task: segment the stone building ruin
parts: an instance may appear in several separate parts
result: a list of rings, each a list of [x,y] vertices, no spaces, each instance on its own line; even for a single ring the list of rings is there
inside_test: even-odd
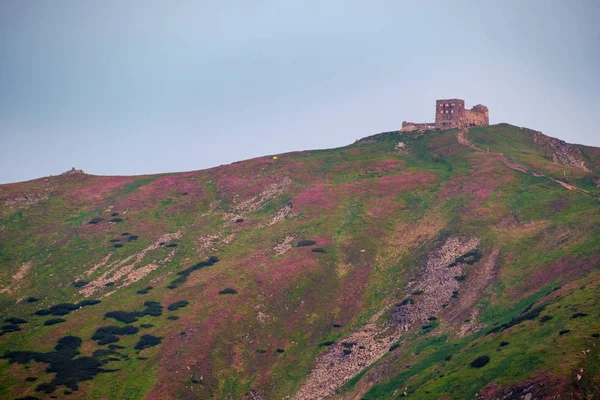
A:
[[[444,99],[436,101],[435,118],[435,123],[425,123],[403,122],[401,131],[405,132],[419,130],[445,129],[466,127],[473,126],[485,126],[489,125],[489,111],[486,106],[479,104],[470,109],[465,109],[464,100],[458,99]]]

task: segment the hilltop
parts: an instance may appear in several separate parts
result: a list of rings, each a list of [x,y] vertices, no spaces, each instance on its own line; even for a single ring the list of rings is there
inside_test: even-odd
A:
[[[600,397],[600,295],[600,148],[569,144],[532,130],[501,124],[464,129],[380,133],[341,148],[298,152],[258,158],[200,171],[129,177],[92,176],[76,170],[66,174],[0,186],[0,333],[0,394],[1,398],[130,399],[314,399],[319,398],[352,399],[430,398],[530,399],[561,394],[565,400]]]

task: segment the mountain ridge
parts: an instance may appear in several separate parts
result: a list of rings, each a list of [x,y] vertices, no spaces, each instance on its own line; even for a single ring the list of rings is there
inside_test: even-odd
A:
[[[67,398],[339,398],[397,398],[406,394],[418,398],[500,398],[520,387],[536,398],[558,392],[575,399],[598,395],[599,368],[594,335],[600,332],[597,304],[600,223],[598,216],[600,153],[597,148],[568,144],[527,129],[501,124],[464,130],[380,133],[340,148],[271,155],[197,171],[124,177],[74,173],[0,186],[0,265],[0,308],[6,325],[0,340],[2,397],[58,395]],[[61,336],[69,343],[73,364],[88,363],[90,375],[79,376],[66,367],[53,377],[36,361],[62,357]],[[113,342],[101,345],[91,340],[101,327],[110,327]],[[39,355],[11,354],[16,350]],[[97,298],[101,303],[81,305]]]

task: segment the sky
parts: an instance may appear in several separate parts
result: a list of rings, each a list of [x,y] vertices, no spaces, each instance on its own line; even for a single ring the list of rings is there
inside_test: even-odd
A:
[[[600,23],[600,0],[409,1],[393,0],[246,1],[64,0],[48,1],[0,0],[0,184],[59,174],[73,167],[94,175],[130,175],[203,169],[249,158],[292,151],[339,147],[371,134],[400,129],[402,121],[433,122],[435,99],[462,98],[468,107],[481,103],[490,109],[490,123],[505,122],[538,130],[572,143],[600,146]]]

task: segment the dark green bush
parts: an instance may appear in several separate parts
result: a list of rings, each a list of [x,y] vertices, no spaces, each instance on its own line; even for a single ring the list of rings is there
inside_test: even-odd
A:
[[[121,218],[112,218],[109,222],[115,223],[119,223],[123,222],[123,219]]]
[[[510,322],[503,324],[498,327],[492,329],[487,333],[493,333],[500,332],[513,326],[521,323],[528,320],[532,320],[538,317],[541,312],[545,309],[545,305],[534,308],[534,309],[523,313],[517,317],[512,319]]]
[[[500,343],[500,347],[503,347],[508,345],[510,343],[506,341],[501,341]]]
[[[112,239],[108,242],[113,243],[117,243],[121,241],[121,239]]]
[[[101,302],[100,300],[94,299],[90,299],[88,300],[84,300],[78,303],[77,302],[78,307],[84,307],[92,305],[100,304]]]
[[[172,282],[166,287],[170,289],[174,289],[187,281],[187,277],[194,271],[198,270],[202,268],[214,265],[214,264],[220,260],[216,256],[212,256],[208,258],[208,259],[183,270],[176,274],[180,276]]]
[[[124,232],[120,235],[123,236],[128,236],[131,234],[128,232]]]
[[[394,344],[390,347],[388,351],[390,351],[390,352],[398,348],[399,346],[399,344],[395,343],[397,344]]]
[[[310,251],[317,253],[326,253],[326,250],[325,249],[320,247],[315,247],[317,248],[314,248]]]
[[[226,288],[219,291],[218,294],[222,295],[225,294],[236,294],[238,293],[237,290],[236,290],[232,288]]]
[[[416,291],[415,291],[411,294],[417,296],[420,295],[421,295],[425,292],[422,290],[418,290]]]
[[[544,315],[546,316],[542,316],[539,321],[542,323],[544,323],[554,318],[552,317],[554,316],[548,315]]]
[[[452,292],[452,294],[451,298],[457,298],[458,296],[458,290],[457,292],[456,290]]]
[[[108,287],[110,287],[115,285],[115,283],[113,282],[108,282],[103,286]]]
[[[189,303],[189,302],[185,300],[181,300],[171,304],[166,308],[170,311],[175,311],[179,309],[180,308],[186,307]]]
[[[428,317],[428,320],[431,321],[435,321],[438,319],[436,318],[437,317],[432,316]]]
[[[28,297],[26,300],[26,302],[31,303],[39,301],[39,298],[32,297]]]
[[[51,394],[59,385],[74,390],[78,390],[78,382],[90,380],[97,374],[103,372],[111,372],[101,368],[102,362],[93,357],[81,357],[75,358],[78,354],[82,341],[79,337],[67,336],[60,339],[55,347],[54,351],[43,353],[24,351],[15,351],[6,353],[2,358],[9,360],[9,364],[19,363],[24,364],[34,361],[41,363],[50,364],[46,372],[55,374],[51,382],[39,384],[36,390]]]
[[[52,319],[49,319],[44,322],[44,325],[48,326],[57,324],[61,323],[66,322],[66,320],[62,318],[56,318]]]
[[[162,338],[147,334],[143,334],[145,335],[142,335],[139,341],[134,347],[137,350],[143,350],[143,349],[155,346],[161,343],[162,339]]]
[[[14,317],[10,317],[5,320],[5,322],[7,322],[11,324],[23,324],[28,322],[28,321],[23,319]]]
[[[336,328],[341,328],[341,325],[339,324],[333,324],[333,327]]]
[[[140,328],[146,329],[154,327],[154,325],[150,324],[142,324],[141,323]]]
[[[139,239],[139,236],[135,235],[129,235],[128,240],[129,241],[135,241]]]
[[[115,217],[119,215],[119,213],[118,212],[114,212],[110,215],[113,217]]]
[[[119,341],[118,335],[119,336],[136,334],[140,330],[135,326],[131,325],[127,325],[123,327],[113,326],[107,326],[98,328],[92,336],[92,340],[98,341],[98,345],[102,345],[112,343]]]
[[[275,350],[279,353],[283,353],[286,351],[283,349],[279,348]]]
[[[177,316],[168,316],[167,319],[170,320],[177,320],[180,318]]]
[[[600,337],[600,333],[594,333],[590,335],[592,336],[591,337],[595,338],[599,338]]]
[[[263,349],[258,349],[257,348],[256,353],[262,354],[265,354],[267,351]]]
[[[102,301],[97,300],[85,300],[81,302],[76,304],[72,303],[62,303],[54,305],[46,309],[39,310],[35,312],[35,315],[39,315],[43,316],[46,315],[63,316],[68,314],[73,311],[86,306],[98,304]]]
[[[88,224],[97,224],[101,222],[102,220],[103,222],[103,218],[97,217],[95,217],[88,221]]]
[[[154,289],[153,288],[152,286],[148,286],[144,288],[138,291],[137,290],[137,294],[148,294],[150,290]]]
[[[1,334],[19,331],[21,330],[20,326],[16,324],[8,324],[6,325],[5,325],[0,328],[0,332]]]
[[[147,315],[155,317],[162,315],[162,307],[159,302],[152,301],[148,301],[143,304],[146,308],[142,311],[135,311],[131,312],[121,311],[113,311],[105,313],[104,318],[112,318],[125,323],[132,323],[138,321],[138,317],[139,318]]]
[[[345,348],[351,348],[357,344],[356,342],[342,342],[342,346]]]
[[[169,289],[174,289],[181,285],[187,281],[187,276],[181,276],[170,282],[172,283],[170,283],[167,287]]]
[[[137,321],[138,314],[134,312],[116,311],[113,311],[105,313],[104,317],[107,318],[112,318],[124,323],[132,323]]]
[[[112,246],[115,248],[122,248],[123,246],[124,245],[120,243],[116,243]]]
[[[143,305],[147,308],[143,311],[142,311],[144,315],[149,315],[155,317],[161,316],[162,314],[162,306],[159,302],[153,301],[146,301]]]
[[[396,305],[399,306],[403,306],[409,304],[414,304],[414,300],[411,298],[406,298],[400,303]]]
[[[350,349],[343,349],[343,353],[344,355],[348,355],[352,353],[352,350]]]
[[[168,244],[164,247],[171,248],[178,247],[178,244],[176,243],[170,243]]]
[[[243,218],[239,218],[235,220],[236,223],[240,223],[244,222],[244,219]]]
[[[26,377],[25,380],[27,382],[33,382],[38,380],[38,378],[36,377]]]
[[[125,349],[125,347],[123,346],[117,345],[115,344],[111,344],[107,346],[109,349],[114,350],[121,349]]]
[[[454,279],[459,282],[462,282],[466,280],[467,276],[465,275],[457,275],[459,276],[455,276]]]
[[[298,242],[297,247],[311,246],[317,243],[313,240],[302,240]]]
[[[484,366],[489,363],[490,359],[489,356],[485,355],[483,355],[474,360],[470,363],[470,366],[474,368],[480,368]]]
[[[560,331],[559,330],[559,335],[561,335],[561,336],[565,334],[570,332],[570,330],[569,329],[565,329]]]
[[[578,312],[574,314],[573,314],[571,318],[573,318],[573,319],[587,316],[589,314]]]
[[[333,341],[326,341],[322,343],[318,346],[323,346],[328,347],[336,343]]]

